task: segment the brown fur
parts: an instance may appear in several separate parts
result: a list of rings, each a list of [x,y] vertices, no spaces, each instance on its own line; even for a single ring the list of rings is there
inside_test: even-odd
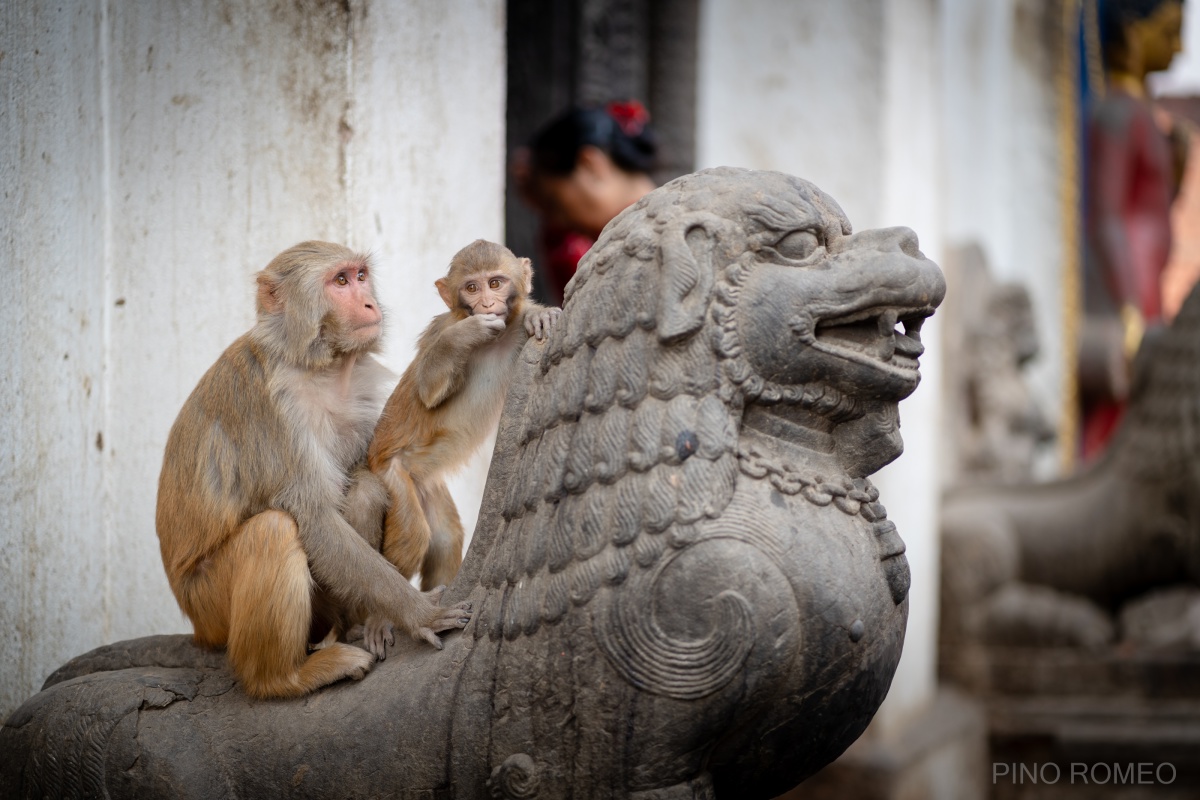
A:
[[[433,320],[420,338],[416,355],[386,404],[369,451],[368,466],[386,485],[390,499],[382,540],[382,553],[408,578],[420,570],[423,590],[450,582],[461,564],[464,532],[454,503],[444,484],[443,475],[460,467],[488,436],[497,421],[512,376],[516,357],[530,334],[542,338],[557,320],[559,309],[547,309],[526,299],[533,281],[530,259],[518,259],[506,247],[479,239],[454,255],[447,276],[436,284],[449,310]]]
[[[371,520],[381,518],[383,496],[367,483],[350,485],[351,471],[363,461],[390,374],[370,355],[378,348],[380,313],[370,285],[368,259],[338,245],[308,241],[281,254],[258,275],[258,320],[253,329],[232,344],[205,375],[185,403],[168,437],[159,485],[156,523],[164,565],[174,594],[193,624],[198,644],[228,647],[228,658],[246,693],[258,697],[298,696],[342,678],[362,678],[375,659],[361,648],[338,642],[307,656],[315,598],[348,619],[373,614],[440,646],[434,632],[463,626],[469,614],[461,608],[442,609],[416,590],[375,549],[376,543],[361,537],[338,510],[344,510],[370,535]]]

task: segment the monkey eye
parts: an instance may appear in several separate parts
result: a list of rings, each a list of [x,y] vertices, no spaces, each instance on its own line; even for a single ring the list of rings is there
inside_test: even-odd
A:
[[[365,281],[367,278],[367,272],[364,268],[357,271],[357,279],[360,281]]]
[[[334,279],[335,283],[340,286],[346,286],[349,282],[345,274],[346,273],[338,273]]]
[[[489,288],[496,289],[500,288],[501,283],[499,279],[494,278],[489,281]]]
[[[466,284],[464,288],[467,292],[472,293],[478,291],[478,287],[476,283],[471,282]]]

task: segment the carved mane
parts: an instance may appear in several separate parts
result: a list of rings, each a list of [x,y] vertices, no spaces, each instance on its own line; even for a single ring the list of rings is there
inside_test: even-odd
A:
[[[726,177],[735,170],[724,168],[678,178],[623,212],[604,231],[567,288],[563,316],[543,352],[517,425],[520,450],[506,486],[499,529],[480,573],[486,593],[477,612],[475,634],[513,639],[564,619],[571,605],[584,606],[602,589],[623,583],[633,570],[654,568],[670,550],[695,541],[698,521],[720,515],[732,498],[738,470],[738,433],[745,399],[774,402],[782,396],[833,412],[843,403],[836,393],[807,387],[773,387],[754,374],[741,357],[734,312],[747,261],[746,230],[708,210],[728,205]],[[756,230],[779,230],[787,220],[767,204],[775,202],[815,203],[812,185],[791,176],[773,175],[782,185],[770,192],[742,193],[734,204]],[[698,258],[686,237],[700,227],[709,235]]]

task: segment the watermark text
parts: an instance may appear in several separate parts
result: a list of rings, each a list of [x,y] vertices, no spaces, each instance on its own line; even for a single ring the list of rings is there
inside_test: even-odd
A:
[[[1017,785],[1052,785],[1063,783],[1074,785],[1170,785],[1176,780],[1177,772],[1173,764],[1166,762],[1073,762],[1062,765],[1054,762],[1034,763],[1006,762],[993,762],[992,767],[992,784],[1007,783]]]

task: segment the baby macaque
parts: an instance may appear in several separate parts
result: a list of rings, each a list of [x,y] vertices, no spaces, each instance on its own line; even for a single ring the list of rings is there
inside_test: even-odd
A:
[[[520,350],[530,335],[542,340],[554,326],[562,310],[546,308],[527,299],[532,283],[531,261],[498,244],[479,239],[454,255],[447,275],[435,284],[449,311],[436,317],[421,335],[415,357],[386,403],[367,456],[369,467],[385,483],[391,500],[384,524],[382,552],[407,578],[420,571],[423,590],[449,583],[461,565],[464,533],[457,511],[443,480],[446,473],[461,467],[488,436],[498,420]]]

